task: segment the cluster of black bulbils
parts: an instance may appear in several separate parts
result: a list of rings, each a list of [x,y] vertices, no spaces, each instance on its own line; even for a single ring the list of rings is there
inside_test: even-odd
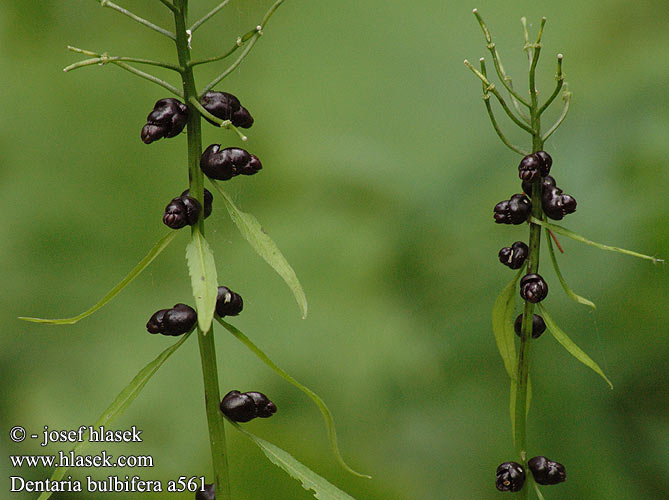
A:
[[[221,149],[221,144],[211,144],[200,157],[200,166],[204,174],[214,180],[228,180],[238,175],[253,175],[263,168],[258,157],[241,148],[231,147]],[[147,117],[147,121],[141,132],[142,141],[149,144],[159,139],[175,137],[182,132],[188,121],[189,111],[188,106],[173,98],[165,98],[156,102],[153,109]],[[226,92],[209,91],[201,98],[200,103],[211,114],[223,120],[229,120],[236,127],[250,128],[255,121],[248,110],[242,106],[238,98]],[[179,197],[175,198],[167,205],[162,221],[171,229],[179,229],[188,225],[194,225],[199,218],[202,208],[199,202],[186,191]],[[204,218],[208,217],[212,210],[213,195],[204,189]],[[204,118],[211,123],[215,124],[212,120]]]
[[[168,336],[179,336],[192,330],[197,320],[197,314],[195,310],[186,304],[179,303],[170,309],[161,309],[155,312],[150,318],[146,325],[147,331],[152,334],[162,334]],[[218,291],[215,309],[216,313],[219,317],[239,315],[243,308],[243,302],[242,297],[225,286],[219,286]]]
[[[550,460],[543,456],[537,456],[530,459],[527,464],[531,472],[536,483],[542,485],[553,485],[566,481],[566,472],[564,466],[557,462]],[[524,484],[526,476],[524,468],[519,464],[515,462],[504,462],[498,466],[496,473],[496,486],[499,491],[505,491],[516,492],[521,490]]]
[[[521,224],[529,218],[532,210],[531,202],[527,195],[531,195],[533,182],[541,182],[541,198],[543,211],[550,219],[561,220],[565,215],[575,212],[577,204],[572,196],[566,194],[557,186],[554,178],[549,175],[552,164],[552,157],[544,151],[538,151],[523,158],[518,166],[519,177],[522,181],[523,193],[514,194],[509,200],[504,200],[495,205],[493,217],[496,223],[512,224],[516,225]]]

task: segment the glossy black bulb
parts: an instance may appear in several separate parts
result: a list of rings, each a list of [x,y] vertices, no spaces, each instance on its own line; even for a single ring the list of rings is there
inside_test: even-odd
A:
[[[224,286],[219,286],[218,291],[216,305],[216,314],[221,317],[228,316],[236,316],[243,310],[243,301],[241,296]]]
[[[169,98],[159,100],[155,103],[154,108],[147,117],[147,122],[142,129],[141,134],[141,140],[147,144],[162,138],[170,138],[179,134],[183,129],[187,123],[189,114],[188,107],[176,99]]]
[[[213,202],[213,196],[211,192],[204,187],[204,216],[205,220],[212,212]],[[187,189],[181,195],[180,197],[189,196],[191,190]]]
[[[262,165],[260,161],[256,156],[249,153],[244,149],[232,147],[221,149],[219,144],[212,144],[203,152],[200,162],[200,166],[204,174],[211,178],[219,180],[228,180],[237,175],[252,175],[262,169]]]
[[[151,317],[147,323],[146,326],[148,332],[153,334],[162,333],[163,331],[163,321],[164,315],[169,309],[162,309],[155,312]]]
[[[524,263],[529,253],[529,249],[525,243],[517,240],[511,247],[504,247],[498,252],[499,261],[505,265],[512,269],[519,269]]]
[[[500,491],[507,491],[516,492],[521,490],[525,481],[525,472],[522,466],[515,462],[504,462],[498,466],[496,473],[496,480],[495,484],[497,489]]]
[[[523,194],[515,194],[509,199],[498,203],[494,208],[494,219],[496,223],[512,224],[516,225],[521,224],[527,220],[531,212],[531,204],[529,199]]]
[[[523,299],[533,303],[537,303],[545,299],[548,293],[548,285],[540,275],[532,273],[530,274],[526,274],[520,281],[520,294]]]
[[[248,422],[257,416],[257,412],[254,400],[248,395],[235,390],[233,390],[224,396],[220,404],[220,409],[227,417],[236,422]]]
[[[566,480],[566,472],[564,466],[557,462],[550,460],[543,456],[537,456],[532,458],[528,462],[528,466],[536,482],[542,485],[552,485],[557,484]]]
[[[539,338],[543,334],[546,329],[545,323],[542,317],[534,313],[532,324],[532,331],[531,335],[533,339]],[[516,319],[514,323],[514,329],[517,335],[521,337],[521,333],[523,314],[520,314]]]
[[[202,97],[200,101],[204,108],[213,115],[223,120],[230,120],[234,126],[238,127],[247,128],[251,127],[254,121],[247,109],[242,106],[238,98],[231,94],[225,92],[209,91]],[[204,117],[212,124],[219,125]]]
[[[256,409],[256,413],[258,417],[263,418],[268,418],[272,416],[278,410],[275,404],[267,398],[267,396],[261,393],[257,392],[246,392],[245,394],[252,398],[254,402]]]
[[[171,309],[166,311],[163,316],[163,333],[166,335],[177,336],[185,333],[191,330],[194,326],[197,319],[197,314],[195,310],[186,304],[178,303]]]

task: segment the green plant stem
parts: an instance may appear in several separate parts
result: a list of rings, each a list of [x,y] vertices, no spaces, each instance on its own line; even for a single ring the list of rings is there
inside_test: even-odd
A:
[[[224,500],[231,500],[225,434],[224,418],[219,409],[220,395],[213,329],[205,333],[198,327],[198,335],[205,394],[205,402],[215,482],[216,498]],[[202,150],[201,139],[201,120],[199,111],[192,104],[192,98],[197,98],[197,91],[190,62],[189,35],[186,28],[186,14],[189,0],[177,0],[175,4],[176,10],[174,14],[176,35],[176,44],[180,66],[186,69],[182,72],[183,94],[190,111],[187,125],[188,167],[190,183],[190,195],[195,198],[204,206],[204,194],[203,175],[199,167],[199,162]],[[194,229],[204,236],[204,226],[203,213]]]
[[[129,11],[117,5],[110,1],[106,0],[95,0],[103,7],[107,7],[117,11],[123,14],[137,22],[157,32],[174,40],[176,40],[175,34],[156,25],[145,19],[140,17]]]
[[[214,57],[192,61],[191,61],[190,65],[193,66],[204,64],[221,60],[228,57],[240,48],[251,38],[259,32],[257,27],[243,35],[237,38],[235,44],[226,52],[220,55]]]
[[[530,104],[518,94],[513,89],[511,77],[507,76],[502,66],[499,56],[497,52],[495,43],[492,42],[491,35],[477,9],[474,9],[473,12],[484,34],[487,44],[486,46],[489,50],[493,59],[493,63],[498,76],[514,101],[514,103],[519,102],[530,108]],[[520,109],[518,106],[517,109],[520,113]]]
[[[506,137],[500,128],[495,117],[490,100],[490,94],[487,90],[486,84],[482,81],[483,93],[483,100],[491,122],[495,131],[502,142],[509,148],[515,152],[524,156],[528,154],[527,152],[512,144]],[[487,78],[487,72],[484,58],[480,58],[481,74]]]
[[[564,76],[562,72],[562,67],[563,55],[558,53],[557,58],[557,65],[556,80],[557,82],[556,87],[552,94],[542,106],[538,109],[538,115],[540,115],[547,109],[557,96],[562,88],[564,84]]]
[[[532,128],[526,124],[517,117],[515,115],[508,106],[499,92],[496,88],[495,84],[490,82],[480,71],[476,70],[468,60],[464,61],[465,66],[473,72],[486,86],[486,92],[490,92],[495,96],[505,112],[513,122],[528,133],[533,134]]]
[[[523,312],[520,343],[517,360],[517,384],[515,408],[515,431],[514,440],[517,452],[522,464],[527,465],[527,448],[526,443],[527,417],[528,383],[529,379],[531,335],[534,310],[534,304],[525,300]],[[535,71],[541,47],[539,43],[541,35],[541,30],[537,42],[534,47],[529,74],[529,86],[531,103],[530,114],[532,132],[532,153],[543,149],[540,118],[538,111],[537,92],[535,82]],[[530,223],[530,231],[529,252],[527,273],[538,273],[540,252],[541,234],[541,226]],[[539,178],[533,182],[531,197],[532,205],[532,216],[541,221],[542,216],[541,191],[541,182]],[[529,486],[525,485],[521,491],[521,499],[528,499]]]
[[[167,7],[173,12],[176,13],[178,12],[175,6],[168,0],[160,0],[160,2],[164,4]]]
[[[208,20],[229,3],[230,0],[225,0],[217,6],[196,22],[189,28],[191,34],[195,32],[198,28]]]
[[[251,50],[263,33],[262,31],[273,14],[284,1],[285,0],[276,0],[274,4],[268,9],[252,36],[250,36],[250,41],[238,58],[224,71],[205,86],[198,97],[201,97],[209,91],[229,74],[238,67]]]

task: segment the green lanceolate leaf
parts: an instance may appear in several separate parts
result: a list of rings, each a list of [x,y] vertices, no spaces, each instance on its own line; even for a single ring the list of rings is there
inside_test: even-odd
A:
[[[576,302],[591,307],[593,310],[597,308],[593,302],[577,294],[569,288],[560,271],[559,267],[552,243],[551,239],[550,230],[546,228],[545,231],[550,257],[559,281],[568,297]]]
[[[259,447],[271,462],[286,472],[295,479],[300,481],[302,486],[306,490],[311,490],[316,498],[320,500],[356,500],[311,470],[285,451],[242,428],[239,424],[229,421],[236,429],[247,437]]]
[[[539,220],[533,217],[530,217],[529,221],[534,224],[540,225],[547,229],[549,229],[555,233],[563,235],[575,240],[600,249],[602,250],[611,251],[628,255],[643,259],[652,261],[653,263],[664,262],[663,260],[655,257],[620,248],[594,242],[563,227]]]
[[[18,317],[20,319],[32,322],[56,325],[59,324],[74,324],[97,311],[110,301],[128,285],[166,248],[176,235],[176,231],[172,231],[158,241],[158,242],[150,251],[130,272],[126,277],[106,294],[101,300],[88,310],[74,317],[57,319],[48,319],[29,317]]]
[[[510,378],[514,380],[516,376],[516,359],[515,336],[513,325],[513,317],[515,305],[516,288],[516,284],[523,270],[522,268],[509,283],[505,287],[501,292],[495,301],[492,312],[492,326],[495,340],[506,370]]]
[[[584,352],[569,338],[565,332],[561,330],[548,314],[547,310],[540,304],[538,304],[542,316],[548,329],[555,339],[573,356],[582,363],[589,367],[603,378],[613,390],[613,386],[611,382],[603,372],[597,363],[594,361]]]
[[[253,215],[243,212],[237,208],[230,197],[216,182],[212,181],[213,185],[223,197],[227,209],[231,217],[243,236],[260,256],[282,277],[291,290],[300,308],[303,320],[307,315],[307,299],[300,283],[294,271],[274,242],[265,231],[259,222]]]
[[[122,415],[129,405],[133,402],[150,379],[170,356],[183,344],[190,335],[189,333],[183,336],[180,340],[163,351],[152,361],[141,370],[137,374],[129,384],[123,389],[109,406],[100,416],[93,425],[93,427],[105,426],[113,423],[116,419]],[[86,431],[81,442],[74,446],[72,450],[76,455],[81,455],[84,450],[92,445],[88,440],[89,431]],[[51,477],[51,481],[57,481],[63,479],[69,467],[60,467],[55,469]],[[38,500],[46,500],[51,496],[52,492],[43,492],[38,498]]]
[[[217,274],[213,254],[206,240],[197,227],[194,227],[191,240],[186,249],[186,256],[192,287],[193,295],[195,299],[198,316],[198,324],[200,329],[206,334],[210,329],[215,310],[218,287],[217,282]]]
[[[532,483],[534,486],[535,491],[539,500],[545,500],[545,499],[540,490],[537,484],[532,479]]]
[[[347,465],[340,453],[338,445],[334,420],[331,412],[323,400],[314,392],[300,383],[277,365],[257,346],[243,333],[238,329],[232,325],[217,317],[217,321],[231,333],[271,369],[281,377],[308,396],[317,406],[321,413],[327,429],[330,446],[335,457],[342,467],[350,473],[356,476],[366,478],[371,478],[371,476],[359,473]]]

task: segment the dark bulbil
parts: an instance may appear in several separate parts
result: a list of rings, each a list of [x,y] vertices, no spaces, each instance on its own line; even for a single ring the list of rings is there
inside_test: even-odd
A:
[[[163,217],[163,223],[173,229],[179,229],[197,223],[201,209],[200,203],[194,198],[189,196],[189,190],[186,190],[178,197],[172,199],[165,209]],[[204,217],[207,218],[212,212],[213,195],[206,189],[204,191],[204,200],[205,204]]]
[[[250,397],[254,402],[256,408],[257,416],[261,418],[269,418],[275,413],[277,409],[273,402],[270,401],[264,394],[257,392],[246,392],[245,394]]]
[[[205,484],[204,489],[197,491],[195,496],[195,500],[215,500],[215,483]]]
[[[521,161],[518,167],[519,173],[519,177],[526,182],[531,182],[540,177],[544,177],[549,174],[552,163],[552,159],[549,154],[544,151],[540,151],[535,153],[525,156]]]
[[[538,338],[543,334],[546,329],[546,325],[542,317],[536,314],[533,314],[532,329],[531,337],[535,339]],[[514,329],[517,335],[521,337],[521,333],[523,314],[520,314],[516,319],[514,323]]]
[[[528,256],[529,250],[525,242],[517,241],[510,247],[503,247],[498,254],[500,262],[512,269],[520,269]]]
[[[541,183],[542,181],[542,194],[549,188],[555,187],[556,183],[554,178],[549,175],[542,178]],[[532,182],[522,181],[522,187],[523,191],[529,196],[532,192]]]
[[[209,91],[202,97],[200,101],[203,107],[213,115],[223,120],[230,120],[234,126],[238,127],[247,128],[251,127],[254,121],[247,109],[242,106],[238,98],[231,94],[225,92]],[[205,117],[211,124],[218,125],[210,120]]]
[[[264,418],[270,417],[276,412],[277,408],[264,394],[257,392],[240,393],[239,391],[233,390],[224,396],[220,404],[220,409],[227,417],[236,422],[247,422],[257,417]]]
[[[548,285],[540,275],[532,273],[530,274],[526,274],[520,281],[520,294],[523,299],[533,303],[537,303],[545,299],[548,293]]]
[[[212,212],[213,200],[213,196],[211,192],[204,187],[204,218],[207,218]],[[180,197],[189,196],[191,190],[187,189],[181,195]]]
[[[153,314],[147,323],[146,327],[148,332],[154,334],[160,333],[167,336],[178,336],[191,330],[195,324],[197,318],[197,314],[195,310],[189,306],[178,302],[172,309],[162,309]]]
[[[141,138],[144,143],[148,144],[162,138],[170,138],[179,134],[184,128],[188,120],[188,107],[176,99],[170,98],[166,98],[160,100],[155,103],[154,108],[147,117],[147,122],[142,129],[141,134]]]
[[[221,317],[228,316],[236,316],[243,310],[243,301],[241,296],[224,286],[219,286],[218,291],[215,310],[217,315]]]
[[[254,155],[241,148],[229,147],[221,150],[219,144],[211,144],[204,152],[201,157],[200,166],[204,174],[211,178],[219,180],[228,180],[237,175],[252,175],[262,169],[262,165],[259,159]]]
[[[566,472],[564,466],[557,462],[550,460],[543,456],[537,456],[532,458],[528,462],[528,466],[536,482],[542,485],[552,485],[557,484],[566,480]]]
[[[163,223],[173,229],[179,229],[188,225],[192,225],[197,222],[201,208],[200,203],[195,199],[188,196],[181,196],[172,199],[165,209],[163,217]]]
[[[525,472],[522,466],[515,462],[504,462],[498,466],[496,473],[496,488],[500,491],[507,491],[516,492],[521,490],[525,481]]]
[[[531,210],[531,201],[523,194],[515,194],[509,199],[498,203],[494,208],[494,219],[496,223],[512,224],[516,225],[521,224],[526,221],[530,214]]]
[[[560,220],[566,215],[572,213],[576,210],[577,202],[573,197],[567,194],[563,194],[562,190],[556,186],[553,186],[542,190],[542,207],[547,216],[555,220]]]
[[[153,334],[162,333],[163,331],[163,321],[164,315],[169,309],[162,309],[155,312],[151,317],[147,323],[146,327],[148,332]]]

